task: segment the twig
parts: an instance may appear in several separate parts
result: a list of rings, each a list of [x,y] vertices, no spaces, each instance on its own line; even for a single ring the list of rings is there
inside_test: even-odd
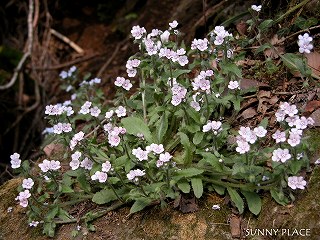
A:
[[[33,67],[34,70],[47,71],[53,71],[57,70],[70,66],[74,65],[78,63],[86,61],[96,57],[102,56],[107,54],[110,52],[105,52],[101,53],[85,56],[81,58],[77,58],[77,59],[60,64],[54,66],[44,67]]]
[[[125,39],[121,42],[118,44],[117,45],[111,56],[103,66],[102,66],[97,74],[97,77],[100,78],[105,70],[110,64],[117,54],[120,48],[128,39],[127,37],[126,39]]]
[[[22,57],[19,62],[17,66],[14,71],[13,75],[9,83],[8,83],[4,85],[0,86],[0,90],[4,90],[10,88],[15,83],[20,72],[25,62],[30,56],[32,51],[33,39],[33,19],[34,5],[33,0],[29,0],[29,10],[27,22],[28,22],[28,39],[26,44],[27,46],[27,50]]]
[[[72,41],[67,37],[65,36],[53,29],[50,29],[50,33],[55,36],[61,40],[66,43],[76,51],[77,53],[82,54],[84,53],[84,50],[82,48]]]
[[[295,36],[301,33],[312,30],[319,28],[320,28],[320,25],[316,25],[318,26],[314,26],[306,29],[301,30],[290,35],[285,38],[277,43],[276,45],[278,45]]]

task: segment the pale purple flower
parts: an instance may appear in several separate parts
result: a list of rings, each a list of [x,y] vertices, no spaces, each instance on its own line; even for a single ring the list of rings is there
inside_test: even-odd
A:
[[[135,77],[137,73],[137,71],[134,67],[133,69],[127,69],[126,71],[129,77]]]
[[[45,173],[49,171],[51,166],[50,161],[46,159],[44,159],[43,162],[38,165],[40,167],[41,171]]]
[[[257,12],[260,12],[262,7],[261,5],[251,5],[251,9]]]
[[[285,118],[286,114],[284,110],[280,109],[278,109],[275,114],[276,118],[276,119],[278,122],[282,122]]]
[[[171,102],[173,106],[177,106],[182,102],[182,98],[177,95],[173,95],[172,98]]]
[[[98,117],[101,112],[101,110],[96,106],[91,108],[90,109],[90,114],[94,117]]]
[[[169,162],[172,157],[172,155],[170,153],[166,152],[165,153],[161,153],[159,157],[159,160],[163,162]]]
[[[302,53],[310,53],[310,50],[314,49],[312,44],[311,45],[312,37],[310,37],[308,33],[303,34],[305,35],[300,35],[298,36],[298,40],[299,52]]]
[[[236,151],[241,154],[243,154],[249,151],[250,149],[250,145],[246,142],[241,141],[237,141],[238,146],[236,147]]]
[[[80,165],[80,161],[77,159],[72,159],[74,160],[70,161],[69,166],[70,166],[72,170],[74,170],[78,169]]]
[[[106,161],[106,162],[102,164],[102,171],[105,172],[109,172],[111,168],[112,167],[110,162],[108,161]]]
[[[98,171],[96,171],[91,177],[92,180],[97,180],[101,183],[102,183],[106,182],[108,177],[107,173]]]
[[[112,110],[109,111],[105,113],[105,118],[110,120],[114,113],[114,111]]]
[[[236,89],[240,89],[239,84],[239,82],[237,81],[230,81],[228,85],[228,88],[232,90]]]
[[[292,127],[296,124],[297,120],[299,120],[299,117],[295,115],[291,117],[290,116],[286,117],[285,120],[291,128]]]
[[[138,24],[137,26],[133,26],[132,30],[131,31],[132,36],[137,40],[142,38],[142,36],[146,33],[146,29],[144,27],[140,27]]]
[[[119,118],[122,117],[126,116],[126,108],[122,106],[119,106],[115,111],[115,112]]]
[[[160,145],[153,143],[151,145],[146,147],[146,151],[149,153],[150,152],[154,152],[152,153],[158,154],[162,153],[164,150],[163,144],[158,144]]]
[[[170,34],[170,32],[166,30],[166,31],[163,32],[160,36],[161,42],[164,43],[168,42]]]
[[[207,39],[205,38],[203,39],[194,39],[191,44],[191,48],[192,50],[197,49],[201,51],[204,51],[208,49],[208,43],[209,43]]]
[[[26,178],[28,179],[23,179],[22,186],[24,189],[31,189],[33,187],[34,183],[34,181],[30,178]]]
[[[254,128],[253,132],[255,133],[257,137],[265,137],[267,133],[267,131],[263,126],[259,126],[259,127]]]
[[[173,22],[169,23],[169,26],[173,29],[177,27],[178,25],[178,23],[175,19]]]
[[[127,175],[128,180],[134,180],[136,181],[138,177],[144,176],[145,174],[145,170],[136,169],[134,170],[130,170],[128,174]]]
[[[217,204],[215,205],[213,205],[212,208],[214,210],[220,210],[221,209],[219,205]]]
[[[129,81],[131,80],[126,79],[122,86],[125,90],[129,91],[132,87],[133,86],[131,82]]]
[[[288,177],[288,185],[291,189],[295,190],[296,189],[305,189],[305,187],[307,183],[303,178],[302,176],[291,176],[293,177]]]
[[[285,162],[291,158],[291,154],[290,154],[288,149],[284,149],[278,148],[273,151],[272,160],[276,162],[280,162],[284,163]]]
[[[91,170],[93,166],[93,161],[92,161],[87,157],[85,157],[81,163],[80,165],[81,167],[86,169],[87,170]]]
[[[200,111],[201,108],[199,103],[195,101],[191,101],[190,104],[190,106],[194,109],[196,110],[194,111],[198,111],[196,112]]]
[[[306,117],[302,116],[301,118],[297,118],[295,122],[295,124],[296,128],[301,129],[306,129],[308,127],[309,123],[309,121]]]
[[[121,87],[122,87],[123,83],[125,82],[125,78],[123,77],[117,77],[114,83],[116,86]]]
[[[37,227],[39,223],[39,221],[31,221],[29,224],[30,227]]]
[[[20,154],[16,153],[15,153],[10,156],[11,162],[10,160],[11,166],[14,170],[15,169],[19,168],[21,165],[21,163]]]
[[[92,104],[92,102],[88,101],[86,101],[81,107],[81,108],[79,112],[81,114],[88,114],[90,112],[90,108]]]
[[[60,161],[51,160],[50,163],[50,170],[55,170],[53,171],[60,169],[61,165],[60,166]]]
[[[148,151],[146,151],[142,150],[139,146],[137,149],[133,149],[132,152],[133,155],[137,158],[138,158],[139,161],[147,160],[148,158]]]
[[[294,147],[298,145],[299,143],[300,145],[301,140],[301,136],[298,134],[291,133],[290,132],[289,137],[287,141],[290,145],[290,146]]]
[[[282,131],[278,130],[272,135],[272,138],[276,140],[276,143],[284,142],[286,141],[286,137],[285,132],[280,132]]]
[[[292,117],[296,114],[298,113],[298,109],[297,109],[296,105],[291,105],[287,106],[284,110],[285,114],[290,115],[288,116]]]
[[[112,131],[108,136],[108,143],[113,147],[115,147],[119,145],[121,140],[119,136],[115,134],[112,134]]]

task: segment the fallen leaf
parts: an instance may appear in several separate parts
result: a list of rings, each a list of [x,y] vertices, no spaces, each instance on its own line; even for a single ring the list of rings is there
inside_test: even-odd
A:
[[[260,90],[257,95],[258,99],[265,98],[270,98],[271,96],[271,92],[270,91]]]
[[[281,45],[277,46],[278,44],[283,42],[284,38],[285,37],[278,39],[278,35],[276,33],[272,38],[270,42],[273,47],[274,48],[269,48],[264,51],[264,53],[266,57],[274,59],[279,58],[279,55],[284,54],[285,50],[285,48]]]
[[[312,126],[320,126],[320,109],[317,109],[317,110],[313,112],[310,116],[314,121],[314,125]]]
[[[248,24],[242,20],[237,24],[236,23],[236,28],[240,35],[246,35],[248,27]]]
[[[309,66],[312,70],[313,74],[318,75],[316,76],[320,76],[320,54],[317,52],[312,52],[308,54],[306,54],[307,60],[307,62]]]
[[[304,110],[305,114],[310,114],[316,110],[316,109],[320,108],[320,101],[318,100],[315,100],[308,102]]]
[[[50,144],[45,146],[43,150],[47,157],[50,157],[52,154],[62,151],[64,147],[62,144],[58,144],[52,143]]]
[[[239,217],[237,215],[233,214],[232,215],[230,218],[230,224],[231,234],[233,238],[240,238],[241,233],[241,229],[240,227],[241,221]]]
[[[180,204],[180,211],[184,213],[188,213],[197,211],[198,209],[198,205],[197,205],[195,196],[191,196],[184,194],[181,195]]]
[[[257,113],[257,111],[252,107],[245,109],[239,116],[239,118],[248,119],[254,117]]]
[[[240,82],[240,88],[244,90],[248,89],[252,87],[259,87],[263,86],[268,87],[268,85],[264,83],[262,83],[252,79],[247,79],[243,78]]]

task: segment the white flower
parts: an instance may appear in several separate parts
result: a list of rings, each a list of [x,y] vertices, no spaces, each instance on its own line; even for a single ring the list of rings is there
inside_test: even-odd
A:
[[[309,121],[306,117],[302,116],[299,120],[299,118],[296,119],[295,124],[296,128],[301,129],[306,129],[309,124]]]
[[[146,151],[149,153],[150,152],[154,152],[152,153],[158,154],[162,153],[164,150],[163,144],[158,144],[160,145],[153,143],[151,145],[146,147]]]
[[[22,186],[24,189],[31,189],[33,187],[34,183],[34,181],[30,178],[26,178],[28,179],[23,179]]]
[[[296,133],[291,133],[290,131],[289,137],[287,141],[290,145],[290,146],[294,147],[298,145],[299,143],[300,145],[301,137],[300,135]]]
[[[86,156],[82,162],[81,162],[80,166],[86,169],[87,170],[91,170],[93,165],[93,162],[87,157]]]
[[[133,26],[132,30],[131,31],[132,36],[137,40],[137,39],[141,39],[144,34],[146,33],[146,29],[144,27],[140,27],[138,24],[137,26]]]
[[[173,29],[177,27],[178,25],[178,23],[175,19],[173,22],[169,23],[169,26]]]
[[[137,177],[144,176],[145,174],[145,170],[136,169],[134,170],[130,170],[130,171],[127,175],[128,180],[136,180]]]
[[[98,171],[96,172],[95,173],[95,174],[91,176],[92,181],[93,180],[97,180],[101,183],[102,183],[106,182],[108,177],[107,173]]]
[[[262,7],[261,5],[253,5],[252,4],[251,9],[257,12],[260,12]]]
[[[88,101],[86,101],[81,107],[81,108],[79,112],[81,114],[88,114],[90,112],[90,108],[92,104],[92,102]]]
[[[33,221],[29,223],[29,226],[32,227],[37,227],[39,223],[39,221]]]
[[[13,208],[14,207],[8,207],[7,210],[8,213],[12,212]]]
[[[236,151],[240,153],[241,154],[243,154],[249,151],[250,150],[250,146],[247,142],[243,142],[239,141],[237,142],[238,146],[236,147]]]
[[[112,167],[110,162],[108,161],[106,161],[106,162],[102,164],[102,171],[105,172],[109,172],[111,168]]]
[[[299,52],[302,53],[310,53],[310,50],[314,49],[312,44],[311,45],[312,37],[310,37],[308,33],[303,34],[305,35],[300,35],[298,36],[298,40]]]
[[[131,80],[126,79],[122,86],[125,90],[129,91],[132,87],[133,86],[131,82],[129,81]]]
[[[112,110],[109,111],[105,113],[105,118],[107,119],[111,119],[112,115],[113,117],[114,111]]]
[[[113,134],[112,131],[108,136],[108,143],[113,147],[115,147],[119,145],[121,140],[119,136],[117,134]]]
[[[50,170],[56,170],[60,169],[61,165],[60,167],[60,162],[59,161],[51,160],[50,163]]]
[[[80,165],[80,161],[77,159],[73,159],[75,160],[70,161],[69,166],[70,166],[72,170],[74,170],[78,169]]]
[[[228,85],[228,88],[232,90],[236,89],[240,89],[239,84],[239,82],[237,81],[230,81]]]
[[[267,131],[263,126],[259,126],[259,127],[254,128],[254,130],[253,130],[257,137],[265,137],[267,132]]]
[[[139,146],[137,149],[133,149],[132,152],[133,155],[137,158],[138,158],[139,161],[147,160],[148,158],[148,151],[146,151],[142,150]]]
[[[285,162],[291,158],[291,154],[290,154],[288,149],[284,149],[278,148],[273,151],[272,160],[276,162],[280,162],[284,163]]]
[[[285,114],[287,114],[291,117],[292,117],[296,114],[298,113],[298,109],[297,109],[296,105],[291,105],[287,106],[284,110]]]
[[[217,204],[215,205],[213,205],[212,208],[214,210],[220,210],[221,209],[219,205]]]
[[[126,116],[126,108],[122,106],[119,106],[115,111],[115,112],[119,118],[125,116]]]
[[[276,119],[278,122],[282,122],[285,118],[286,114],[284,110],[280,109],[278,109],[275,114],[276,118]]]
[[[98,117],[101,112],[101,110],[96,106],[92,108],[90,108],[90,114],[94,117]]]
[[[272,138],[276,140],[276,143],[283,142],[287,141],[286,140],[286,137],[285,132],[280,132],[282,131],[278,130],[272,135]]]
[[[46,159],[44,159],[43,162],[38,165],[40,167],[41,171],[45,173],[49,171],[50,169],[50,161]]]
[[[129,77],[135,77],[137,73],[137,71],[134,67],[133,69],[127,69],[126,71]]]
[[[201,108],[199,103],[195,101],[191,101],[190,104],[190,106],[194,109],[196,110],[194,111],[198,111],[196,112],[200,111]]]
[[[167,31],[164,31],[160,36],[160,40],[161,38],[162,43],[164,43],[168,42],[170,34],[170,32],[166,30]]]
[[[305,180],[304,180],[302,176],[291,176],[293,177],[288,177],[288,185],[291,189],[295,190],[296,189],[305,189],[306,184],[307,184]]]
[[[12,154],[10,157],[11,159],[10,164],[11,162],[11,167],[14,169],[18,168],[22,165],[21,164],[20,154],[16,153]]]
[[[114,83],[116,86],[121,87],[122,87],[123,83],[125,82],[125,78],[123,77],[117,77]]]
[[[201,51],[204,51],[208,49],[208,45],[209,41],[205,38],[203,39],[194,39],[191,44],[191,48],[192,50],[197,49]]]
[[[167,162],[170,161],[171,157],[172,159],[172,155],[170,153],[166,152],[165,153],[161,153],[159,157],[159,160],[163,162]]]

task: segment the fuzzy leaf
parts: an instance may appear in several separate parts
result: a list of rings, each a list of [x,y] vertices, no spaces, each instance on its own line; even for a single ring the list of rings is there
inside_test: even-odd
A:
[[[187,182],[182,182],[177,184],[179,189],[184,193],[189,193],[191,189],[190,184]]]
[[[146,123],[140,118],[136,117],[126,117],[121,120],[121,122],[126,129],[129,134],[136,135],[139,133],[141,133],[143,134],[145,139],[149,142],[152,143],[153,141],[150,130]]]
[[[244,210],[244,204],[243,200],[239,194],[235,189],[228,187],[227,186],[227,190],[230,197],[232,201],[236,206],[239,211],[240,214],[242,214]]]
[[[104,189],[100,191],[95,193],[92,199],[93,202],[99,204],[104,204],[108,203],[117,199],[117,198],[112,190],[108,189]]]
[[[262,206],[261,200],[258,194],[254,192],[241,191],[241,193],[245,196],[248,206],[249,210],[254,214],[257,215],[260,213],[261,209],[261,204]]]
[[[196,197],[199,198],[202,196],[203,192],[203,186],[202,179],[200,178],[193,178],[191,179],[191,183],[193,190],[193,191]]]
[[[165,134],[166,134],[168,127],[168,115],[165,111],[161,117],[160,121],[160,125],[158,126],[157,127],[157,138],[159,143],[161,143]]]
[[[131,208],[130,211],[131,214],[140,211],[149,205],[152,201],[151,199],[147,198],[138,198],[134,203]]]
[[[196,145],[200,144],[204,136],[204,132],[200,131],[198,132],[196,132],[193,138],[193,143]]]

